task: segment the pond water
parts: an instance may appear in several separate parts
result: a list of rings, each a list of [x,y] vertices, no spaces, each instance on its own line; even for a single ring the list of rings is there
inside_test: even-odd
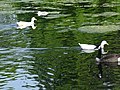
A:
[[[91,53],[86,53],[81,51],[78,43],[99,44],[102,40],[106,40],[110,45],[104,49],[109,52],[106,54],[114,54],[112,53],[119,54],[120,52],[120,0],[84,0],[41,0],[1,0],[0,3],[0,90],[120,90],[120,70],[119,66],[102,66],[102,71],[103,75],[102,78],[99,78],[98,75],[100,71],[97,65],[95,59],[98,51]],[[38,20],[35,23],[36,29],[32,29],[31,27],[20,29],[17,28],[16,22],[21,21],[30,21],[33,16]],[[37,13],[39,11],[45,11],[49,13],[47,16],[38,16]]]

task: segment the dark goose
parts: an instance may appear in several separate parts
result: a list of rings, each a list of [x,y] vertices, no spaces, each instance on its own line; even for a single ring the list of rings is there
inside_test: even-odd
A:
[[[110,66],[115,67],[120,65],[120,54],[110,54],[102,56],[102,51],[101,47],[98,51],[98,54],[96,58],[97,63],[99,71],[98,77],[101,78],[102,78],[103,75],[101,74],[103,73],[102,68],[103,65],[108,66]]]
[[[96,58],[97,63],[99,64],[99,63],[107,65],[112,65],[113,66],[120,65],[120,54],[110,54],[102,56],[102,50],[101,47],[98,51],[98,54]]]

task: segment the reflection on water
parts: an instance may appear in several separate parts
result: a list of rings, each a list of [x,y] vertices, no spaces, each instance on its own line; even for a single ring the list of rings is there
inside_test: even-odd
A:
[[[107,47],[105,47],[105,51],[108,51],[107,55],[113,53],[120,54],[120,37],[119,24],[120,24],[119,20],[120,16],[119,17],[120,12],[119,10],[120,6],[120,2],[112,1],[108,0],[100,1],[88,0],[90,1],[85,1],[77,0],[79,1],[72,0],[68,2],[67,0],[57,0],[51,3],[49,0],[45,1],[33,0],[35,1],[24,0],[18,1],[12,0],[10,1],[6,0],[2,0],[0,3],[0,63],[0,89],[3,90],[75,90],[85,90],[110,89],[108,90],[116,89],[114,90],[120,89],[119,85],[120,79],[120,73],[119,67],[102,67],[102,73],[103,77],[99,78],[97,77],[101,72],[96,64],[95,58],[97,54],[97,51],[93,51],[92,53],[87,53],[80,51],[79,42],[82,43],[99,44],[102,40],[106,40],[110,45]],[[21,21],[29,21],[34,16],[37,20],[35,23],[36,29],[28,28],[21,29],[17,29],[16,22]],[[38,16],[37,13],[39,11],[45,11],[50,13],[46,16]]]

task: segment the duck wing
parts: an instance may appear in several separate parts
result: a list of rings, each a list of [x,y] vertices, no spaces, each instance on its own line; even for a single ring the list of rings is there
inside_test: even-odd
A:
[[[21,21],[16,23],[18,24],[17,25],[20,27],[27,26],[25,27],[30,26],[31,26],[31,22],[27,22]]]
[[[83,44],[79,44],[82,50],[83,49],[95,49],[97,47],[95,45]]]
[[[17,23],[18,27],[16,28],[20,29],[18,28],[22,29],[32,25],[31,22],[27,22],[22,21],[18,22]]]

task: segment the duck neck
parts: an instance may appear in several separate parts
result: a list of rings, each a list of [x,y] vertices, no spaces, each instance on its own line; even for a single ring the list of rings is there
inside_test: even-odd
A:
[[[100,48],[104,49],[102,48],[104,48],[104,44],[101,43]]]
[[[31,23],[35,24],[34,23],[34,19],[31,19]]]

